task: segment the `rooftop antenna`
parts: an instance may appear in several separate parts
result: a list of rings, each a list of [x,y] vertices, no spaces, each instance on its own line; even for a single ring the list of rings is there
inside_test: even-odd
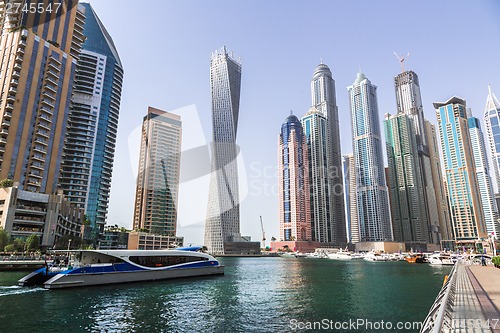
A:
[[[491,95],[491,86],[489,83],[488,86],[489,95]]]
[[[323,61],[321,56],[320,59],[320,64],[323,64]]]
[[[400,63],[401,67],[401,73],[405,72],[404,66],[404,62],[408,57],[409,59],[410,53],[408,52],[406,57],[406,59],[404,55],[399,56],[395,51],[394,54],[398,59]]]
[[[290,110],[290,115],[293,115],[293,110]]]

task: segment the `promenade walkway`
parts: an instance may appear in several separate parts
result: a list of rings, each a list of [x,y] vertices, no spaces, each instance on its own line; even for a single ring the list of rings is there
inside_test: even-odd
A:
[[[489,332],[500,333],[500,269],[489,266],[469,265],[465,263],[458,263],[452,271],[450,277],[440,292],[427,317],[421,332],[431,332],[435,333],[446,332],[462,333],[479,332]]]

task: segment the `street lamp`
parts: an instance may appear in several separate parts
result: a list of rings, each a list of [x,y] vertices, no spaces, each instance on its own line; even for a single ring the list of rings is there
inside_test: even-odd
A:
[[[68,249],[67,249],[69,252],[70,248],[70,247],[72,239],[69,239],[68,242]]]

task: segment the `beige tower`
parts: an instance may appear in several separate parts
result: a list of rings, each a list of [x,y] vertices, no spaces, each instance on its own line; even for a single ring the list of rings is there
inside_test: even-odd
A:
[[[8,178],[19,183],[20,188],[31,192],[52,193],[56,192],[67,120],[70,109],[70,101],[76,65],[84,39],[83,32],[85,17],[83,7],[78,5],[78,1],[73,1],[70,8],[65,0],[60,6],[47,7],[48,1],[34,1],[44,9],[33,13],[23,10],[25,1],[0,2],[0,59],[2,59],[0,70],[0,179]]]

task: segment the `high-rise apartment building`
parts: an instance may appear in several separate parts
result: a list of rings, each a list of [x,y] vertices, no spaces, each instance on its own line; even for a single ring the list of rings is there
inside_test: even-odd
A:
[[[182,136],[181,121],[180,116],[149,107],[148,113],[143,120],[141,145],[135,202],[133,228],[137,230],[146,231],[152,234],[176,236],[178,197],[180,170],[181,142]]]
[[[116,48],[111,37],[90,4],[86,3],[81,5],[85,10],[85,39],[77,65],[77,69],[74,84],[71,111],[69,115],[60,180],[61,186],[68,200],[85,209],[86,215],[95,236],[103,231],[107,215],[117,132],[123,74],[123,67]]]
[[[487,88],[489,89],[484,113],[484,120],[490,152],[492,159],[492,167],[494,178],[493,184],[496,185],[495,194],[500,190],[500,103],[496,97],[492,92],[490,86]]]
[[[439,150],[439,144],[437,138],[435,126],[429,121],[425,120],[426,133],[429,150],[429,155],[431,168],[431,172],[433,179],[435,197],[437,209],[437,215],[428,216],[431,225],[439,225],[439,230],[440,242],[444,240],[449,241],[453,239],[453,234],[451,225],[449,209],[446,191],[445,179],[442,174],[441,160]]]
[[[344,190],[346,218],[347,237],[348,243],[356,243],[360,241],[359,232],[359,228],[357,207],[356,184],[356,178],[354,158],[353,154],[348,154],[343,157],[344,186]]]
[[[0,139],[0,179],[10,178],[24,190],[43,193],[56,193],[67,122],[70,110],[70,101],[73,87],[76,65],[84,39],[83,31],[85,19],[83,7],[76,1],[63,1],[58,9],[38,11],[34,13],[21,10],[28,1],[17,1],[21,6],[15,11],[16,6],[7,11],[8,2],[2,1],[0,5],[0,118],[1,122]],[[38,5],[47,6],[47,2],[37,1]]]
[[[415,129],[413,124],[414,120],[404,113],[399,113],[392,116],[387,113],[384,123],[386,141],[388,165],[388,185],[390,193],[391,205],[391,212],[393,227],[394,240],[400,242],[407,242],[428,243],[429,239],[427,217],[427,212],[425,204],[422,174],[420,167],[417,145]]]
[[[352,86],[348,86],[353,136],[353,149],[356,178],[356,186],[359,232],[361,241],[393,241],[392,231],[388,197],[388,190],[386,184],[383,158],[376,89],[377,89],[364,74],[358,73],[357,77]]]
[[[342,160],[340,140],[338,109],[336,101],[336,96],[335,83],[330,68],[325,64],[322,63],[316,67],[311,84],[312,108],[316,110],[326,118],[327,122],[327,165],[326,174],[328,185],[328,193],[326,193],[329,207],[327,214],[329,217],[328,223],[331,224],[331,242],[339,245],[346,243],[346,232],[342,177]],[[321,214],[319,211],[312,214]],[[312,209],[317,210],[313,204]],[[322,209],[321,205],[318,209]]]
[[[209,252],[216,255],[260,252],[260,242],[251,242],[241,236],[240,231],[240,209],[238,181],[238,168],[237,164],[238,148],[236,143],[240,98],[241,74],[241,63],[233,54],[229,54],[225,47],[212,53],[210,70],[212,105],[212,123],[213,129],[211,159],[211,174],[205,231],[205,244]]]
[[[454,238],[457,244],[472,245],[479,239],[487,236],[480,196],[476,178],[474,157],[470,139],[465,100],[452,96],[448,101],[441,103],[434,103],[437,115],[439,131],[443,156],[449,204]]]
[[[307,147],[301,123],[296,116],[290,115],[282,125],[278,143],[278,168],[280,219],[280,241],[311,241],[310,207],[309,196],[309,177]]]
[[[328,176],[329,165],[328,144],[328,123],[327,118],[314,107],[301,119],[307,146],[309,178],[310,204],[312,239],[317,242],[330,243],[334,243],[334,222],[332,218],[331,208],[333,204],[331,182]]]
[[[429,234],[421,239],[427,239],[428,242],[438,244],[442,238],[439,226],[446,222],[435,217],[440,217],[439,210],[437,203],[440,199],[436,198],[436,185],[433,180],[438,176],[432,173],[434,169],[431,165],[428,136],[426,132],[425,121],[423,110],[423,106],[418,75],[412,71],[403,71],[394,78],[397,108],[397,112],[405,114],[412,120],[417,147],[418,155],[418,161],[420,165],[420,174],[422,179],[423,189],[422,205],[425,207],[426,213],[425,222],[426,226],[424,231]]]
[[[485,146],[484,138],[479,119],[473,116],[470,108],[467,112],[469,132],[472,150],[474,157],[476,175],[484,218],[488,235],[496,235],[498,228],[498,219],[499,215],[490,174],[487,153]]]

